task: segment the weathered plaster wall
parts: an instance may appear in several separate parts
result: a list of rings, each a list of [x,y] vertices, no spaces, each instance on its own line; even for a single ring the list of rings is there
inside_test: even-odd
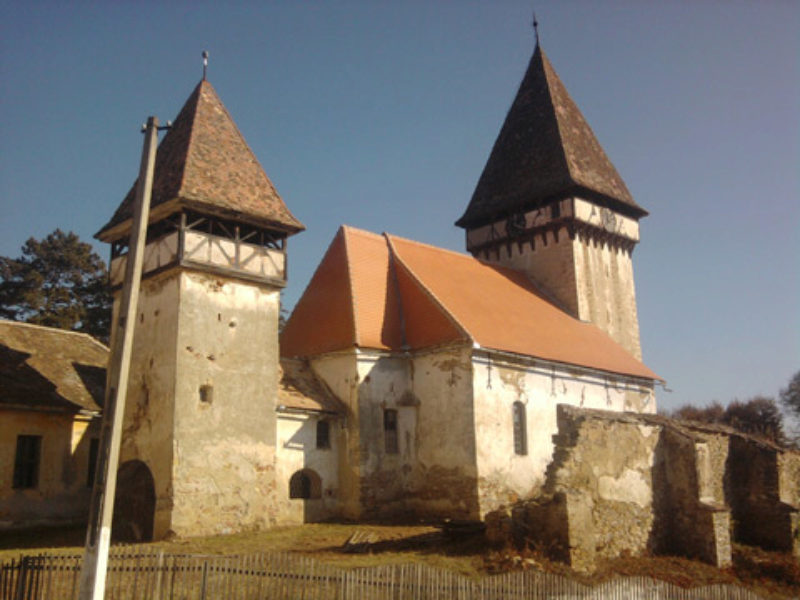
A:
[[[477,488],[476,441],[472,387],[471,347],[460,345],[414,355],[410,397],[417,402],[416,430],[414,434],[416,445],[416,465],[412,480],[412,494],[407,503],[416,513],[430,516],[473,519],[480,517]]]
[[[0,530],[48,525],[85,522],[87,518],[91,488],[87,486],[89,450],[89,440],[99,437],[99,421],[71,415],[35,411],[3,410],[0,419]],[[37,487],[29,489],[13,489],[13,482],[17,435],[32,435],[41,436],[39,475]]]
[[[278,381],[278,350],[277,325],[279,310],[279,290],[201,273],[183,272],[180,277],[180,310],[178,318],[175,402],[173,481],[174,504],[171,528],[180,535],[202,535],[262,528],[278,521],[275,507],[275,472],[276,400]]]
[[[476,350],[473,361],[474,376],[473,380],[480,504],[481,515],[524,498],[530,498],[539,492],[544,482],[546,469],[552,458],[554,449],[552,436],[558,431],[556,409],[558,404],[568,404],[582,407],[618,411],[656,412],[655,398],[652,386],[630,382],[614,376],[569,369],[541,362],[513,360]],[[516,400],[526,406],[527,432],[527,455],[515,454],[513,436],[513,404]]]
[[[172,479],[174,406],[180,276],[175,270],[157,277],[149,278],[142,281],[138,303],[138,315],[134,337],[120,454],[120,465],[133,459],[145,463],[154,479],[155,493],[154,538],[159,539],[172,529]],[[120,293],[115,293],[111,347],[115,346],[120,298]]]
[[[274,504],[275,400],[277,393],[277,322],[279,306],[278,290],[201,273],[174,270],[142,281],[123,438],[121,462],[138,458],[146,464],[154,478],[156,499],[154,533],[156,540],[171,531],[180,535],[205,535],[267,526],[277,521]]]
[[[344,428],[345,460],[340,467],[339,487],[343,513],[351,518],[478,517],[477,505],[471,385],[470,348],[462,345],[434,350],[413,355],[392,355],[378,351],[360,350],[312,360],[315,371],[350,409],[351,413]],[[383,418],[385,409],[397,411],[397,453],[387,452]]]
[[[361,469],[360,434],[359,424],[358,389],[360,377],[357,365],[357,351],[354,349],[350,351],[325,355],[312,359],[310,363],[314,371],[326,384],[348,410],[342,422],[339,437],[337,481],[338,481],[338,509],[343,518],[358,519],[361,515],[360,488],[359,484]]]
[[[343,420],[329,416],[287,412],[278,414],[277,425],[276,474],[276,509],[279,524],[296,524],[325,520],[339,515],[339,489],[338,472],[342,442],[344,438]],[[293,474],[304,469],[312,469],[321,478],[321,497],[312,499],[290,499],[289,483]],[[330,448],[317,448],[316,441],[317,423],[321,418],[329,422]]]
[[[632,354],[641,360],[641,351],[632,259],[628,251],[605,244],[578,235],[574,241],[574,261],[578,294],[579,318],[590,321],[605,331]]]

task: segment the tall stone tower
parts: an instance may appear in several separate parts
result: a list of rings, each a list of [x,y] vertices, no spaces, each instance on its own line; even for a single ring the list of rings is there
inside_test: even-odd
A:
[[[199,535],[262,527],[274,522],[275,401],[278,384],[278,343],[279,293],[286,281],[286,239],[304,228],[284,204],[210,84],[205,79],[197,85],[158,148],[123,436],[114,532],[133,539],[159,538],[171,532],[181,535]],[[114,317],[116,323],[132,218],[135,184],[114,215],[95,237],[112,244],[111,279],[115,292]]]
[[[476,257],[525,271],[532,280],[577,318],[595,323],[636,357],[641,355],[631,253],[639,238],[638,220],[647,214],[634,200],[537,42],[533,56],[466,211],[456,224],[466,230],[466,248]]]

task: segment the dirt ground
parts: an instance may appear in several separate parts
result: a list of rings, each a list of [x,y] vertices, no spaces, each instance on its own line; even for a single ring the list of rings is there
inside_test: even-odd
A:
[[[523,569],[536,569],[559,573],[588,584],[600,582],[616,576],[636,575],[656,578],[686,587],[723,583],[743,585],[766,598],[800,597],[800,563],[788,554],[772,553],[744,546],[734,546],[734,566],[723,570],[698,562],[676,557],[625,557],[606,562],[591,576],[576,574],[565,565],[550,561],[533,550],[489,549],[481,534],[446,535],[441,529],[426,525],[378,525],[342,523],[338,524],[310,524],[302,526],[277,528],[268,531],[224,536],[175,539],[147,544],[151,548],[162,548],[168,553],[234,555],[262,552],[286,552],[297,553],[345,568],[353,568],[376,565],[420,562],[475,578],[487,575]],[[72,554],[81,553],[85,532],[83,528],[4,533],[0,537],[0,562],[22,555],[49,551]],[[359,544],[347,544],[356,533]]]

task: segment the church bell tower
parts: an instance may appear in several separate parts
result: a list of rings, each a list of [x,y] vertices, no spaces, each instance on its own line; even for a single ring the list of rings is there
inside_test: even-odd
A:
[[[575,317],[594,323],[637,358],[641,358],[639,332],[631,254],[639,238],[639,219],[647,214],[635,201],[545,55],[537,41],[535,51],[466,211],[456,224],[465,229],[467,250],[478,258],[524,271],[550,297]]]
[[[274,523],[275,400],[278,386],[278,344],[279,294],[286,281],[286,239],[305,228],[288,210],[209,82],[204,79],[196,87],[158,148],[123,434],[118,485],[115,531],[134,539],[160,538],[171,532],[181,535],[206,535],[264,527]],[[95,237],[112,245],[111,280],[115,292],[114,317],[116,323],[132,222],[133,187],[111,219]]]

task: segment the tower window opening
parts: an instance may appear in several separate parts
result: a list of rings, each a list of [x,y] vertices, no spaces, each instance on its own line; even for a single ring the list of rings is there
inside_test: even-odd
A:
[[[399,453],[398,438],[397,410],[393,409],[385,409],[383,418],[385,445],[385,452],[388,454],[395,454]]]
[[[526,412],[525,405],[521,402],[515,401],[512,408],[513,416],[513,430],[514,452],[518,455],[527,455],[527,433]]]
[[[317,422],[316,433],[316,447],[319,449],[326,449],[330,448],[330,425],[328,420],[321,420]]]

